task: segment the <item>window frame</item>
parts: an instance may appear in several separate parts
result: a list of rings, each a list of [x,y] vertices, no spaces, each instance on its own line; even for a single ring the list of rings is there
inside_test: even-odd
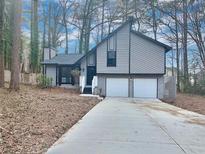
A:
[[[107,53],[107,67],[116,67],[116,59],[117,55],[116,54],[116,50],[108,50]],[[115,56],[115,58],[109,58],[109,52],[114,52]],[[110,62],[110,60],[113,60],[115,62]]]
[[[117,65],[117,36],[115,35],[113,36],[107,40],[107,67],[116,67]],[[109,58],[109,52],[114,52],[115,56],[115,58]],[[113,44],[113,48],[111,48],[110,44],[112,43],[110,42],[111,40]],[[115,61],[113,63],[109,61],[111,60]]]

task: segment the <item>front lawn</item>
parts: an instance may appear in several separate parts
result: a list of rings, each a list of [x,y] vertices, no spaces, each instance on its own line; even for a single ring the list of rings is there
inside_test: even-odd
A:
[[[57,88],[51,89],[44,89],[44,90],[33,87],[27,86],[21,86],[21,90],[18,92],[10,92],[6,89],[0,89],[0,153],[43,153],[58,139],[93,107],[100,101],[95,98],[81,97],[76,91]]]

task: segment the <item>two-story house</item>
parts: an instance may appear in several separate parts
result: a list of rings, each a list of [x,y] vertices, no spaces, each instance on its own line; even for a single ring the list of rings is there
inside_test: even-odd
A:
[[[143,34],[132,29],[133,18],[129,18],[129,20],[124,23],[105,38],[98,44],[87,53],[84,55],[69,55],[74,57],[71,62],[67,60],[63,56],[65,64],[63,64],[61,59],[57,57],[43,62],[46,67],[53,70],[53,75],[49,69],[49,76],[54,77],[56,82],[54,85],[57,85],[61,79],[59,77],[59,70],[62,67],[68,67],[73,68],[77,66],[79,67],[81,72],[80,83],[81,88],[83,93],[84,90],[92,87],[92,90],[96,93],[102,96],[134,97],[151,98],[163,98],[164,92],[164,75],[166,71],[166,53],[172,48],[168,46]],[[59,60],[52,63],[55,59]]]

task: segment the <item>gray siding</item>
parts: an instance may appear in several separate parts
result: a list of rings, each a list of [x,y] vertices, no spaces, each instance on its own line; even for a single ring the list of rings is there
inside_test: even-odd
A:
[[[128,24],[122,28],[119,32],[115,34],[111,37],[117,37],[116,52],[117,57],[116,63],[116,67],[107,67],[107,41],[106,41],[100,45],[97,49],[97,73],[122,73],[124,74],[129,73],[129,24]],[[111,40],[114,38],[110,38]]]
[[[164,72],[164,60],[165,52],[164,48],[157,45],[134,34],[132,32],[131,34],[131,55],[130,57],[131,63],[130,73],[137,74],[163,74]]]
[[[110,38],[99,46],[97,49],[97,73],[118,73],[125,74],[129,73],[129,24],[128,24]],[[138,36],[132,33],[131,32],[130,53],[130,73],[133,74],[165,74],[164,69],[165,49],[162,47],[145,39]],[[117,56],[116,63],[116,67],[107,67],[107,45],[108,41],[113,42],[114,37],[117,37],[117,43],[116,52]]]
[[[56,66],[54,65],[47,65],[46,68],[46,76],[52,78],[52,86],[56,86]]]
[[[106,96],[106,79],[109,78],[128,78],[129,80],[129,97],[134,97],[134,79],[137,78],[152,78],[157,79],[158,83],[157,81],[158,86],[157,93],[158,94],[157,97],[158,98],[162,99],[164,95],[164,76],[162,75],[130,75],[132,76],[126,75],[119,75],[109,74],[107,75],[98,75],[98,85],[97,90],[98,88],[99,95],[104,96]]]

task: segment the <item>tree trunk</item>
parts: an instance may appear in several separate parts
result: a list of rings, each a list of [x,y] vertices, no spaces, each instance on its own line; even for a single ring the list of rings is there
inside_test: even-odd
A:
[[[137,6],[138,8],[137,3],[137,1],[134,1],[134,6],[135,12],[134,10],[135,14],[135,18],[138,19],[136,21],[138,26],[137,27],[137,31],[140,31],[140,27],[141,25],[140,20],[138,16]]]
[[[83,11],[83,20],[82,27],[80,33],[79,48],[79,53],[83,53],[88,51],[86,51],[87,49],[87,42],[89,41],[88,38],[88,34],[90,37],[90,32],[87,32],[91,30],[89,29],[88,28],[90,24],[89,21],[90,23],[91,14],[90,16],[90,11],[92,7],[92,0],[86,0],[85,5]]]
[[[68,30],[67,26],[66,19],[64,19],[64,25],[65,29],[66,41],[66,45],[65,54],[68,55]]]
[[[46,51],[44,51],[46,44],[46,28],[47,18],[45,8],[43,10],[43,17],[44,15],[43,19],[44,17],[43,26],[43,36],[42,40],[43,38],[42,43],[43,41],[42,46],[42,52],[43,50],[42,55],[42,62],[44,59],[44,52]]]
[[[154,1],[153,0],[151,5],[152,9],[152,16],[153,20],[152,18],[153,22],[153,28],[154,38],[156,41],[157,37],[157,28],[156,15],[155,5],[156,5]]]
[[[79,45],[79,53],[81,54],[83,51],[82,52],[83,48],[83,38],[84,28],[82,27],[80,31]]]
[[[103,0],[102,4],[103,2],[102,7],[102,18],[101,31],[101,41],[103,39],[104,35],[104,18],[105,12],[104,14],[105,8],[105,0]]]
[[[51,12],[52,6],[50,5],[52,5],[50,1],[49,2],[49,6],[48,11],[49,15],[48,20],[48,41],[49,55],[49,59],[51,59]]]
[[[19,60],[20,60],[19,56],[21,39],[21,10],[22,12],[21,4],[21,0],[14,0],[12,4],[12,16],[13,20],[12,24],[13,30],[12,35],[13,33],[12,42],[12,49],[11,66],[11,74],[10,89],[15,90],[19,90],[20,71],[20,65]]]
[[[176,7],[177,3],[176,0],[175,1],[175,5],[174,3],[175,11],[175,23],[176,37],[176,58],[177,72],[177,89],[179,93],[180,91],[180,68],[178,67],[180,67],[179,63],[180,59],[179,46],[179,41],[178,30],[178,26],[177,11],[177,5]]]
[[[34,0],[34,38],[35,54],[35,64],[36,62],[35,71],[33,72],[37,73],[39,70],[38,66],[39,68],[39,47],[38,32],[39,34],[38,29],[38,0]]]
[[[38,71],[39,57],[39,50],[38,33],[38,0],[32,0],[31,3],[31,58],[32,72],[36,72]]]
[[[4,10],[5,4],[4,0],[1,0],[0,3],[0,88],[3,87],[4,87],[4,57],[3,42],[3,33],[4,17]]]
[[[188,67],[188,58],[187,43],[187,29],[188,29],[187,25],[188,27],[187,22],[187,1],[184,0],[183,3],[183,52],[184,50],[183,54],[183,58],[184,62],[183,60],[184,70],[184,87],[186,88],[189,84],[189,80]],[[187,89],[183,89],[185,90]]]

